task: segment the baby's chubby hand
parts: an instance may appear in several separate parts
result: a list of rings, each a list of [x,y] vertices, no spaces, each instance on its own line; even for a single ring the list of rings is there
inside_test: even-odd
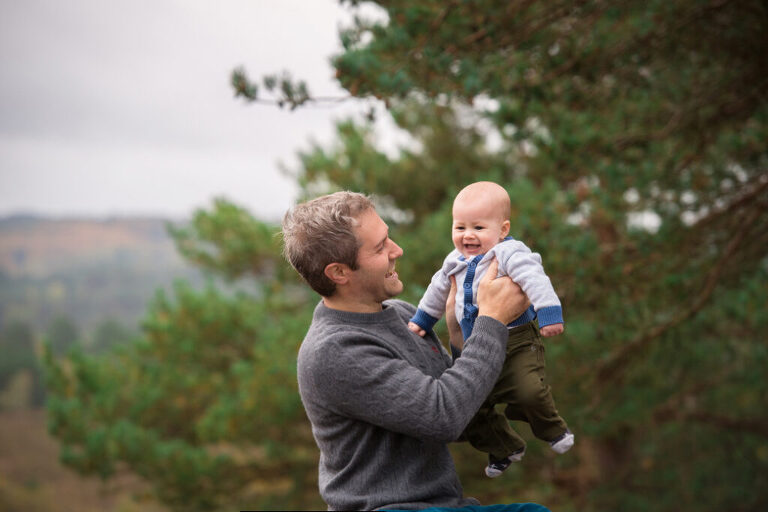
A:
[[[564,331],[564,327],[562,323],[557,323],[555,324],[551,324],[540,328],[540,332],[543,337],[550,337],[555,336],[560,334]]]
[[[418,325],[413,322],[408,322],[408,329],[422,337],[426,336],[426,331],[423,329]]]

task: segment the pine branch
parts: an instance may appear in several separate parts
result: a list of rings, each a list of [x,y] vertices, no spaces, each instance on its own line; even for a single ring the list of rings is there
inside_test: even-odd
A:
[[[294,81],[288,72],[284,72],[280,75],[265,75],[262,80],[264,89],[276,97],[265,98],[259,97],[259,85],[251,81],[247,76],[243,68],[239,67],[232,71],[230,81],[235,93],[235,97],[241,97],[250,103],[264,104],[282,108],[287,107],[293,110],[308,103],[337,103],[351,99],[352,96],[337,97],[329,96],[312,96],[309,91],[304,81]]]
[[[757,207],[752,209],[728,243],[719,260],[708,274],[701,291],[690,306],[671,319],[658,325],[615,350],[603,361],[597,364],[596,377],[599,383],[598,388],[608,385],[610,381],[614,380],[626,366],[630,360],[667,331],[692,317],[704,307],[710,299],[721,276],[730,261],[738,251],[744,241],[754,222],[762,213],[761,208]]]
[[[738,196],[725,206],[719,208],[715,208],[704,217],[698,220],[695,224],[697,228],[710,225],[717,219],[726,214],[732,214],[737,210],[742,208],[749,203],[757,200],[760,195],[768,190],[768,169],[758,174],[753,183],[747,184],[738,192]]]
[[[699,382],[672,396],[663,404],[657,408],[653,413],[654,420],[660,423],[665,423],[683,421],[692,421],[711,425],[727,430],[745,431],[768,439],[768,418],[735,418],[718,414],[698,408],[685,407],[685,402],[699,396],[704,392],[721,386],[739,365],[736,363],[732,363],[717,375],[704,381]]]

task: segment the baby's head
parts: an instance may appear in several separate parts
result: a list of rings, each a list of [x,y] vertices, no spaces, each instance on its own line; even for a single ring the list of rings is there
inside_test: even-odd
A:
[[[453,216],[452,237],[455,248],[468,259],[487,252],[506,237],[509,231],[511,207],[509,196],[504,188],[494,182],[475,182],[461,190],[454,200],[452,212]]]

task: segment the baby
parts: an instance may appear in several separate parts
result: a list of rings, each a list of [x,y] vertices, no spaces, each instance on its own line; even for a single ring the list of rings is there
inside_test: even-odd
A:
[[[509,237],[511,206],[509,196],[504,188],[492,182],[476,182],[462,189],[454,200],[452,238],[455,248],[446,258],[441,269],[436,273],[419,304],[418,310],[408,325],[410,330],[423,337],[433,327],[443,313],[451,286],[450,276],[455,276],[457,287],[455,313],[465,340],[471,334],[478,311],[476,299],[478,285],[489,264],[496,257],[499,275],[508,275],[524,290],[532,304],[524,314],[508,325],[509,337],[504,365],[493,390],[465,430],[465,436],[476,449],[488,453],[489,463],[485,470],[488,477],[498,477],[510,464],[521,460],[525,452],[525,442],[511,427],[508,420],[527,421],[536,437],[548,442],[556,453],[565,453],[574,445],[574,436],[556,410],[545,373],[544,347],[539,334],[545,337],[556,336],[564,331],[561,304],[543,268],[540,255],[531,251],[526,245]],[[507,404],[503,415],[494,405]]]

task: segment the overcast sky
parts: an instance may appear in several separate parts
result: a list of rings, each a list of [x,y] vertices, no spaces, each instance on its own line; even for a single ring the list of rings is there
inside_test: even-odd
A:
[[[228,82],[231,69],[243,64],[252,78],[286,69],[306,80],[313,95],[344,96],[333,80],[329,57],[340,50],[337,27],[350,15],[334,0],[112,0],[0,0],[0,215],[23,212],[56,215],[104,215],[137,214],[187,217],[195,208],[210,206],[212,196],[225,196],[263,218],[278,218],[293,201],[296,187],[278,172],[278,160],[294,168],[296,150],[308,148],[310,139],[325,143],[333,138],[333,120],[365,108],[350,101],[335,107],[308,107],[292,112],[235,100]]]

